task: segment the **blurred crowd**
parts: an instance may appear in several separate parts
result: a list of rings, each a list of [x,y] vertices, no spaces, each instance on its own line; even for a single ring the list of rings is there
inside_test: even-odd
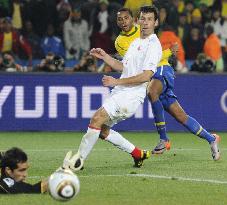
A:
[[[177,57],[179,64],[177,67],[177,72],[188,72],[192,71],[205,72],[227,72],[227,0],[131,0],[0,0],[0,70],[9,72],[16,71],[26,72],[30,71],[65,72],[110,72],[111,68],[90,56],[88,52],[92,47],[98,47],[103,48],[106,52],[114,55],[116,51],[114,47],[114,41],[120,32],[116,23],[117,11],[124,6],[131,9],[136,19],[139,8],[144,5],[155,4],[158,8],[160,13],[158,35],[162,42],[165,42],[166,47],[177,42],[179,47],[179,51]],[[26,62],[22,64],[22,59]],[[70,67],[68,62],[71,62]]]

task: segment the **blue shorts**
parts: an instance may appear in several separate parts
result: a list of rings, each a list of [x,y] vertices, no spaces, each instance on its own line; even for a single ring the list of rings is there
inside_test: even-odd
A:
[[[156,72],[153,77],[153,78],[158,80],[162,82],[163,88],[162,92],[159,98],[162,103],[163,106],[165,110],[168,110],[169,106],[178,100],[177,99],[177,98],[173,91],[174,87],[174,81],[175,77],[173,68],[171,66],[166,65],[158,67]]]

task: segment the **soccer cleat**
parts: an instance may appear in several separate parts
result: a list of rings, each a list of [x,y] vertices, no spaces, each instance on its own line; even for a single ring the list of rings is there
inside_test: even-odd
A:
[[[140,168],[143,164],[143,161],[146,159],[150,158],[150,151],[142,150],[141,153],[141,157],[139,158],[133,158],[134,160],[134,167]]]
[[[171,144],[169,140],[166,141],[161,139],[159,143],[157,145],[152,151],[152,154],[163,154],[166,150],[170,150]]]
[[[72,152],[73,151],[69,151],[66,155],[63,162],[63,166],[61,166],[65,169],[69,169],[75,172],[76,171],[82,170],[83,169],[84,161],[80,156],[79,152],[78,154],[77,152],[74,156]]]
[[[73,169],[75,171],[83,170],[84,168],[83,163],[84,165],[84,161],[80,158],[78,158],[75,163]]]
[[[215,141],[211,142],[210,144],[212,157],[214,161],[215,160],[216,161],[220,159],[220,152],[218,146],[219,143],[221,139],[220,136],[216,135],[218,134],[213,134],[214,138],[215,136]]]

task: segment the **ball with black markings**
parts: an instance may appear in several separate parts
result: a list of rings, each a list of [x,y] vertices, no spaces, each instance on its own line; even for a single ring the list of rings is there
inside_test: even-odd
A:
[[[78,177],[71,171],[67,169],[63,170],[60,170],[53,173],[50,177],[48,182],[49,192],[49,193],[54,199],[62,201],[66,201],[71,199],[75,197],[79,192],[80,188],[80,182]]]

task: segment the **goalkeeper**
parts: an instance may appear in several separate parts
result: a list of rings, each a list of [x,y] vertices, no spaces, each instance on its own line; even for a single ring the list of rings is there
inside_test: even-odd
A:
[[[26,178],[28,174],[27,172],[29,167],[28,162],[27,154],[22,150],[16,147],[15,147],[8,150],[4,153],[0,153],[0,167],[1,171],[0,184],[0,194],[16,194],[23,193],[30,194],[39,193],[43,193],[47,192],[47,189],[48,185],[47,180],[43,180],[33,185],[25,182]]]

